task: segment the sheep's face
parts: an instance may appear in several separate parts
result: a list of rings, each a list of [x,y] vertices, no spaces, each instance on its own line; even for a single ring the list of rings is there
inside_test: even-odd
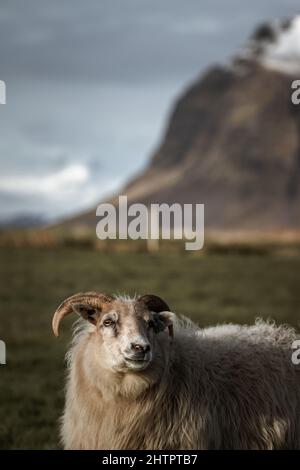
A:
[[[138,371],[146,369],[155,358],[157,350],[157,345],[158,335],[167,334],[167,328],[171,326],[172,316],[171,312],[152,312],[144,303],[133,301],[115,300],[111,304],[107,304],[98,317],[96,324],[96,332],[99,337],[99,342],[101,358],[101,363],[116,371]]]
[[[168,311],[154,312],[143,301],[116,299],[111,302],[104,304],[101,310],[94,309],[94,314],[87,317],[95,325],[94,331],[96,346],[95,354],[98,355],[100,365],[115,372],[138,371],[144,370],[155,360],[158,350],[158,344],[163,335],[165,340],[170,333],[172,327],[173,313]],[[85,308],[90,308],[80,304],[78,313],[82,315]],[[86,317],[85,311],[83,317]]]
[[[119,298],[95,292],[77,293],[63,301],[54,314],[52,325],[54,334],[58,336],[60,323],[64,317],[75,311],[93,325],[91,342],[89,341],[88,355],[98,361],[99,366],[116,372],[137,371],[145,370],[155,359],[158,363],[165,351],[164,346],[169,337],[173,338],[173,323],[174,315],[170,310],[167,304],[160,298],[154,295],[145,295],[136,299]]]

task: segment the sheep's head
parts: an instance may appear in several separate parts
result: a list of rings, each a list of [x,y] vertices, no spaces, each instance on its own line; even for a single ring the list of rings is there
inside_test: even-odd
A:
[[[106,367],[119,371],[133,370],[137,371],[146,369],[155,358],[158,343],[159,339],[168,335],[173,339],[173,321],[174,315],[170,310],[167,304],[160,298],[154,295],[146,295],[136,299],[124,299],[93,292],[77,294],[65,300],[58,308],[54,315],[52,323],[54,334],[58,336],[60,322],[67,315],[74,312],[80,315],[95,327],[90,329],[99,350],[99,357]]]

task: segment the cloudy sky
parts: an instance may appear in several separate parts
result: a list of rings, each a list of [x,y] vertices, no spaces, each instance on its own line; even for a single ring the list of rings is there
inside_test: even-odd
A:
[[[77,212],[94,205],[103,197],[124,183],[130,176],[143,168],[161,138],[174,99],[211,64],[228,61],[260,22],[297,13],[300,9],[298,0],[188,0],[25,0],[0,0],[0,79],[7,83],[7,104],[0,107],[0,221],[23,214],[35,214],[53,218]]]

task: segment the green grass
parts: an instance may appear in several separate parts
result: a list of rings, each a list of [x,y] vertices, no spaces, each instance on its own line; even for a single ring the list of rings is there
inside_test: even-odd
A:
[[[198,322],[201,326],[223,322],[251,323],[257,316],[270,317],[277,321],[297,326],[299,321],[300,290],[299,286],[300,258],[229,254],[201,256],[185,253],[160,253],[152,255],[145,253],[102,253],[88,249],[82,250],[74,248],[48,249],[12,249],[1,249],[0,280],[0,338],[7,344],[7,364],[0,367],[0,448],[54,449],[59,446],[57,421],[62,409],[65,366],[64,356],[70,336],[70,321],[66,320],[60,339],[53,338],[51,330],[51,318],[56,307],[64,298],[78,291],[93,290],[133,294],[154,293],[163,297],[176,312],[185,314]]]

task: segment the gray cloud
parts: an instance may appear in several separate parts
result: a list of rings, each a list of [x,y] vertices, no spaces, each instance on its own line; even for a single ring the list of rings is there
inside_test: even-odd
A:
[[[249,32],[257,21],[293,13],[297,7],[297,1],[267,0],[249,2],[213,0],[201,2],[194,0],[187,2],[175,0],[158,1],[134,0],[90,0],[86,2],[79,0],[66,1],[54,0],[26,0],[26,9],[21,1],[11,0],[1,4],[0,52],[2,73],[8,77],[15,77],[16,72],[31,77],[45,77],[58,80],[102,80],[132,83],[165,79],[169,81],[171,74],[182,77],[182,70],[197,72],[201,65],[228,55],[233,49]]]

